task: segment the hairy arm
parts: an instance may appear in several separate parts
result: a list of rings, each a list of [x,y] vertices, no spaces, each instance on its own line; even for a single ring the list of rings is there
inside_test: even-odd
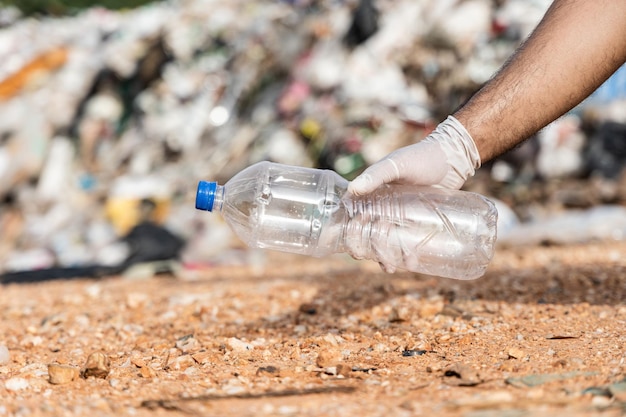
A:
[[[396,150],[368,168],[351,183],[348,190],[357,195],[368,194],[384,183],[419,184],[459,189],[483,162],[503,153],[545,126],[578,104],[604,82],[626,59],[626,0],[555,0],[533,33],[496,75],[459,110],[443,122],[424,140]]]
[[[482,161],[486,161],[508,150],[575,106],[590,94],[626,61],[626,0],[555,0],[533,33],[496,75],[461,108],[454,115],[465,127],[473,137]]]

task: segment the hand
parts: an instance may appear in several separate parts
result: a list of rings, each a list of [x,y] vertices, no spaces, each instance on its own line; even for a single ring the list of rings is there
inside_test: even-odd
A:
[[[349,184],[348,191],[355,195],[369,194],[381,185],[389,183],[399,183],[417,185],[425,185],[453,189],[459,189],[481,164],[480,156],[472,137],[456,118],[449,116],[445,121],[438,125],[436,129],[428,136],[419,142],[396,150],[378,162],[369,167]]]

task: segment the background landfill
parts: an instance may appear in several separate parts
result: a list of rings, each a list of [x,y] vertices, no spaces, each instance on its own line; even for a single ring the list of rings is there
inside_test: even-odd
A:
[[[261,160],[333,169],[349,179],[392,150],[422,138],[493,74],[538,22],[551,2],[544,0],[451,0],[341,1],[183,0],[151,3],[136,9],[112,10],[96,7],[64,16],[24,16],[16,7],[0,7],[0,254],[0,271],[6,279],[39,279],[23,271],[44,271],[47,278],[123,273],[151,261],[149,275],[162,269],[187,274],[216,264],[263,263],[263,254],[245,250],[219,217],[195,211],[193,200],[198,179],[225,181],[242,168]],[[500,212],[500,245],[551,243],[593,239],[626,239],[626,87],[625,67],[580,106],[508,154],[485,165],[465,187],[497,199]]]

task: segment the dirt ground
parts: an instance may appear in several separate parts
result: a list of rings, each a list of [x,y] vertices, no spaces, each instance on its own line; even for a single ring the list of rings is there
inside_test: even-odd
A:
[[[462,282],[403,273],[389,275],[379,271],[377,265],[337,256],[321,260],[270,254],[265,268],[221,267],[197,275],[193,280],[162,275],[138,281],[120,277],[0,287],[0,415],[33,416],[47,415],[218,416],[398,416],[426,415],[479,417],[506,416],[626,416],[626,242],[607,242],[565,247],[536,247],[499,250],[485,277],[475,281]]]

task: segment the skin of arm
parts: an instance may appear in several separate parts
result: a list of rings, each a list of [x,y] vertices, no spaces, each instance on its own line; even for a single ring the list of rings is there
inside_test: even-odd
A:
[[[454,115],[472,135],[483,162],[502,154],[568,111],[578,104],[598,87],[626,61],[626,0],[555,0],[542,20],[534,31],[496,75],[487,83],[462,107]]]

